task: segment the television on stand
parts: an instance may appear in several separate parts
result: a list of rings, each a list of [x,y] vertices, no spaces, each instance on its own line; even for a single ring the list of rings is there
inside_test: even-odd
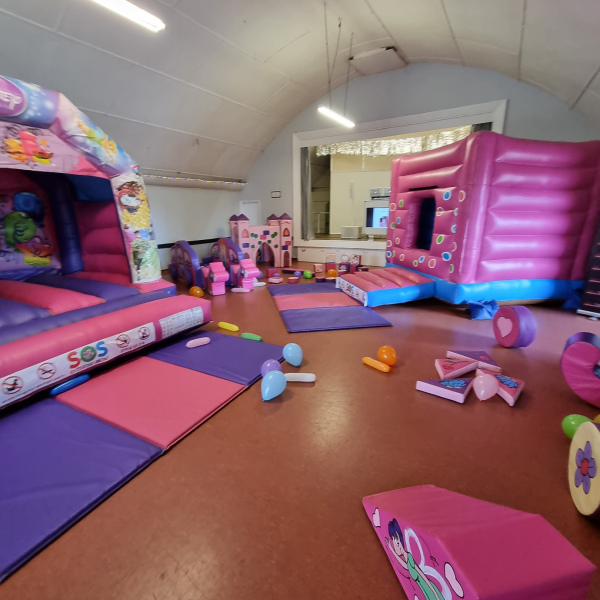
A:
[[[363,234],[369,236],[369,240],[376,236],[386,236],[388,227],[389,215],[389,198],[385,199],[372,199],[364,202],[364,219]]]

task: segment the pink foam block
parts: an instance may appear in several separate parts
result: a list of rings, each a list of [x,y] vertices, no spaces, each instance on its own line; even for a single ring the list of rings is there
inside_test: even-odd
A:
[[[143,357],[118,366],[94,378],[82,385],[59,395],[57,399],[72,407],[113,425],[162,448],[168,448],[217,411],[244,390],[245,386],[151,358]]]
[[[376,534],[408,598],[479,600],[585,600],[596,567],[584,557],[541,516],[482,501],[433,486],[420,486],[382,493],[364,498],[363,505]]]
[[[522,380],[503,375],[485,368],[478,368],[476,372],[477,376],[486,374],[494,376],[498,380],[499,386],[497,393],[500,397],[506,401],[511,406],[513,407],[524,388],[524,381]]]
[[[472,360],[477,361],[477,368],[485,368],[495,372],[501,372],[501,368],[496,361],[491,358],[487,352],[483,351],[455,351],[447,351],[446,357],[453,358]]]
[[[456,378],[468,372],[473,371],[477,368],[477,362],[469,359],[456,359],[447,358],[443,359],[435,359],[435,367],[442,380],[448,380]]]
[[[16,301],[22,303],[40,307],[46,309],[52,314],[60,314],[66,312],[96,305],[104,302],[104,300],[98,297],[69,290],[24,282],[4,280],[0,282],[0,298]]]
[[[597,365],[600,361],[600,337],[588,332],[580,332],[573,335],[567,340],[561,359],[561,369],[566,382],[577,395],[594,406],[600,407],[600,369]]]
[[[335,307],[350,306],[357,306],[359,303],[345,294],[337,293],[315,293],[313,294],[306,294],[290,295],[274,296],[273,299],[279,311],[296,309]]]
[[[465,400],[473,384],[473,378],[455,379],[446,381],[442,380],[426,380],[417,382],[416,389],[430,394],[462,404]]]
[[[498,343],[507,348],[515,348],[528,346],[534,341],[537,330],[537,325],[535,317],[529,309],[523,306],[502,306],[495,314],[493,320],[493,326],[494,334]]]

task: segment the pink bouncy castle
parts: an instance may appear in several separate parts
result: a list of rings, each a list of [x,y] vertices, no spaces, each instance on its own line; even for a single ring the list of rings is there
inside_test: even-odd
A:
[[[573,288],[581,286],[600,214],[600,142],[569,143],[535,141],[511,138],[491,132],[478,132],[452,145],[419,154],[399,157],[393,161],[391,185],[390,212],[386,253],[387,268],[372,270],[368,273],[347,275],[337,281],[340,288],[370,306],[401,302],[433,296],[455,304],[484,300],[510,301],[566,298]]]
[[[157,250],[143,178],[133,159],[62,94],[10,78],[0,77],[0,408],[133,351],[210,320],[210,302],[175,295],[175,286],[162,280]]]

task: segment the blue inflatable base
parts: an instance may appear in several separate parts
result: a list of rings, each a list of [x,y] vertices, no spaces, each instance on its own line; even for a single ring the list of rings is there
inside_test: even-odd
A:
[[[581,288],[583,284],[583,280],[552,280],[548,279],[530,280],[508,280],[482,283],[464,284],[453,283],[427,275],[434,280],[434,288],[428,283],[404,289],[407,294],[405,299],[392,300],[395,290],[385,290],[369,293],[369,306],[377,306],[410,301],[419,298],[433,297],[455,305],[494,300],[498,302],[536,300],[566,299],[571,295],[574,289]],[[386,267],[399,267],[387,262]],[[417,273],[424,274],[412,269],[405,269]],[[424,288],[420,292],[417,288]]]

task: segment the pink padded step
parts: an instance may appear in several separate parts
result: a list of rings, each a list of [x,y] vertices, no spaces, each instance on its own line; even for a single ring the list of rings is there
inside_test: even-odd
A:
[[[0,298],[14,301],[46,309],[53,315],[59,314],[96,305],[105,302],[102,298],[69,290],[18,281],[2,280],[0,284]]]

